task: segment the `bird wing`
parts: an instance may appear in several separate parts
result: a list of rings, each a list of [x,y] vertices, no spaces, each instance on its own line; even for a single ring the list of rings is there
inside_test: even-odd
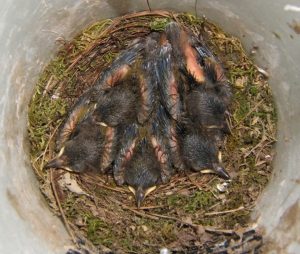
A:
[[[123,185],[124,183],[124,173],[126,164],[132,157],[137,143],[138,137],[138,128],[137,124],[132,124],[128,126],[126,126],[121,139],[120,142],[121,147],[117,153],[113,169],[114,178],[115,180],[118,185]]]

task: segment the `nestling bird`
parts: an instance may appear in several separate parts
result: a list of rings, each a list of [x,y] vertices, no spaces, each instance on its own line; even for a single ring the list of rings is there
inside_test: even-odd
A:
[[[161,157],[162,171],[166,176],[166,181],[170,179],[170,177],[175,173],[174,168],[182,170],[182,164],[179,148],[177,133],[177,122],[170,116],[165,108],[160,104],[159,104],[157,108],[156,113],[153,117],[152,124],[152,136],[153,148],[157,147],[156,149],[158,158]]]
[[[114,127],[120,124],[129,124],[136,120],[138,111],[137,108],[137,101],[139,100],[139,96],[138,85],[135,79],[134,75],[128,74],[124,79],[120,81],[113,87],[105,90],[99,95],[95,110],[92,114],[93,119],[98,123],[105,126],[109,126]]]
[[[201,65],[199,64],[198,59],[199,55],[196,49],[193,47],[192,42],[191,34],[186,28],[181,26],[177,23],[171,22],[166,26],[165,31],[166,37],[170,44],[172,45],[173,55],[179,69],[186,69],[189,74],[192,75],[197,82],[201,83],[205,81],[204,71]]]
[[[122,135],[120,135],[118,152],[117,152],[113,168],[113,176],[115,181],[117,185],[123,185],[125,182],[124,176],[125,174],[125,169],[128,162],[132,157],[136,146],[138,142],[138,126],[136,123],[132,123],[131,125],[125,126],[122,125],[118,127],[119,130]]]
[[[171,149],[169,141],[167,135],[166,137],[167,130],[165,129],[167,120],[166,117],[168,116],[164,112],[163,108],[159,103],[151,120],[150,135],[149,139],[155,154],[156,158],[160,165],[161,175],[162,182],[165,183],[169,182],[171,177],[175,173],[172,165]]]
[[[157,63],[157,71],[159,79],[159,87],[161,102],[164,106],[173,119],[178,121],[182,120],[183,116],[183,109],[182,98],[184,90],[181,80],[179,80],[178,70],[177,66],[177,61],[172,57],[173,51],[173,46],[168,41],[161,39],[161,44],[159,53],[159,57]],[[161,37],[164,38],[164,33]]]
[[[126,166],[124,179],[126,184],[128,184],[130,191],[135,195],[136,203],[137,207],[139,208],[147,195],[155,189],[157,185],[161,183],[161,174],[160,165],[156,158],[154,153],[153,148],[145,138],[138,143],[134,153],[133,152],[132,157],[128,162]]]
[[[89,114],[90,111],[94,109],[95,103],[90,100],[83,97],[81,97],[73,107],[69,114],[60,127],[58,131],[58,135],[56,141],[56,145],[58,150],[61,150],[67,140],[71,137],[75,130],[77,125]]]
[[[207,89],[213,89],[217,96],[219,96],[226,106],[230,104],[231,94],[230,87],[225,75],[224,70],[219,62],[210,50],[190,31],[186,27],[182,27],[178,24],[172,21],[165,29],[166,36],[172,46],[173,55],[177,62],[180,71],[184,71],[183,75],[188,77],[188,82],[193,82],[194,84],[203,85]]]
[[[139,102],[140,108],[138,114],[138,122],[143,125],[150,117],[153,111],[154,106],[157,102],[157,98],[158,78],[159,80],[158,74],[156,70],[157,62],[157,56],[159,48],[158,46],[159,34],[157,33],[152,33],[145,39],[145,47],[144,51],[142,55],[143,58],[136,68],[136,74],[138,79],[138,83],[140,90],[140,97]]]
[[[136,41],[130,45],[128,49],[120,53],[120,55],[114,60],[109,68],[105,70],[99,78],[94,85],[81,95],[79,99],[73,106],[59,131],[57,142],[57,146],[59,150],[63,145],[69,138],[74,130],[76,126],[86,115],[94,110],[100,96],[103,92],[105,90],[113,87],[121,81],[132,71],[132,67],[137,59],[140,55],[144,47],[144,43],[143,39],[141,39]]]
[[[156,188],[157,184],[161,183],[161,166],[155,154],[155,150],[148,140],[147,128],[141,127],[134,123],[124,128],[123,134],[120,140],[120,146],[119,153],[117,154],[113,169],[113,173],[115,181],[119,185],[127,184],[131,192],[135,195],[137,207],[139,207],[146,196]]]
[[[140,58],[145,46],[145,42],[144,39],[139,39],[134,41],[127,49],[120,53],[120,54],[102,74],[94,86],[95,90],[100,91],[112,87],[119,81],[126,77],[129,72],[131,72],[134,67],[136,61]]]
[[[208,90],[203,86],[194,85],[190,83],[190,86],[193,86],[187,94],[185,98],[185,103],[186,109],[188,116],[192,121],[197,129],[206,129],[208,135],[209,133],[217,140],[222,140],[224,135],[229,133],[229,129],[227,125],[225,114],[227,110],[226,104],[224,102],[214,91]]]
[[[225,75],[225,71],[219,62],[213,54],[200,41],[193,37],[194,44],[193,44],[198,53],[199,53],[198,62],[202,67],[204,69],[205,81],[202,85],[204,85],[205,89],[212,92],[223,102],[226,107],[230,105],[232,95],[230,86],[228,81]]]
[[[105,136],[106,128],[95,124],[90,117],[85,120],[77,126],[74,132],[69,140],[65,142],[58,155],[58,156],[46,164],[45,168],[61,168],[66,170],[75,172],[96,171],[100,170],[101,158],[101,154],[104,148],[105,142]]]
[[[230,179],[230,176],[222,166],[220,160],[219,156],[218,151],[213,140],[203,133],[199,131],[191,125],[185,126],[181,129],[181,139],[180,137],[181,145],[181,152],[185,165],[190,169],[204,173],[214,173],[225,179]]]
[[[146,196],[160,184],[168,183],[176,171],[188,169],[205,173],[214,173],[225,179],[230,179],[229,175],[222,166],[216,144],[228,131],[225,115],[230,103],[231,91],[222,66],[206,46],[187,29],[172,21],[161,34],[153,33],[145,38],[135,42],[115,60],[92,87],[80,97],[73,107],[59,132],[57,141],[60,151],[57,157],[50,161],[45,167],[61,168],[76,172],[84,172],[90,170],[103,173],[112,167],[113,176],[117,185],[128,185],[135,196],[137,207],[140,207]]]
[[[173,54],[175,59],[182,59],[177,61],[180,73],[178,81],[184,83],[181,90],[181,95],[183,99],[184,116],[192,120],[198,129],[206,129],[208,133],[218,141],[222,140],[225,134],[229,134],[229,130],[225,117],[231,98],[231,91],[222,66],[214,56],[203,43],[194,36],[191,32],[184,28],[173,22],[168,25],[166,29],[166,36],[172,43]]]

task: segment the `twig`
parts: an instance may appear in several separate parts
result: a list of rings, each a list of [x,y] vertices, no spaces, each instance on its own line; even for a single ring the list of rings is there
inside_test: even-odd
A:
[[[270,75],[267,71],[262,68],[258,67],[260,66],[254,65],[259,73],[261,73],[264,77],[268,79],[270,76]]]
[[[79,246],[77,242],[74,234],[65,215],[60,202],[55,185],[54,181],[53,180],[53,169],[50,169],[50,182],[53,193],[57,204],[59,208],[60,213],[62,217],[64,225],[65,225],[67,231],[72,239],[72,240],[76,246],[76,247],[80,247]]]
[[[198,2],[198,0],[195,0],[195,6],[194,4],[195,14],[196,18],[198,18],[197,8]]]
[[[264,145],[263,143],[259,151],[257,152],[255,160],[255,166],[257,166],[256,164],[258,161],[259,157],[262,152],[266,150],[265,148],[268,146],[269,146],[275,141],[270,141],[266,142]]]
[[[151,213],[152,216],[155,216],[161,218],[172,220],[176,221],[180,223],[191,227],[195,230],[197,231],[200,228],[198,227],[202,227],[205,231],[212,233],[232,234],[236,233],[232,230],[222,229],[218,229],[211,227],[207,227],[200,225],[195,224],[190,222],[184,221],[175,217],[162,215],[158,214]]]
[[[243,206],[241,206],[235,209],[227,210],[218,212],[214,212],[206,213],[203,215],[208,216],[221,215],[225,214],[232,213],[243,210],[246,208]]]
[[[141,217],[145,217],[155,220],[159,220],[159,217],[158,219],[156,215],[156,217],[151,215],[152,214],[148,214],[141,212],[140,212],[137,210],[129,207],[125,205],[122,205],[122,208],[126,209],[133,212],[138,215],[143,216]]]
[[[108,186],[103,182],[104,183],[98,183],[95,181],[89,176],[85,175],[85,179],[82,179],[82,180],[103,188],[117,192],[124,194],[125,193],[129,193],[129,191],[126,191],[126,190],[122,188],[118,188],[118,187],[116,188]],[[101,181],[103,180],[100,178],[96,178],[99,179]]]
[[[40,171],[35,165],[36,162],[33,161],[32,164],[32,166],[35,172],[38,176],[40,179],[45,180],[45,178],[40,172]]]
[[[152,11],[151,8],[149,1],[150,0],[145,0],[147,1],[147,5],[150,12]]]
[[[115,188],[107,186],[106,184],[96,183],[97,182],[87,180],[87,182],[92,183],[90,184],[94,184],[105,189],[121,193],[125,194],[123,193],[129,193],[129,190],[128,192],[123,189],[119,188]]]
[[[249,152],[244,155],[244,158],[246,158],[253,152],[263,144],[266,140],[265,136],[263,136],[260,142],[249,151]]]
[[[158,205],[156,206],[148,206],[140,207],[139,210],[145,210],[154,209],[166,207],[167,206],[162,205]]]
[[[222,229],[218,229],[210,227],[205,227],[205,231],[210,232],[208,233],[212,233],[227,234],[231,234],[229,235],[235,234],[235,231],[233,230]]]
[[[153,213],[148,213],[149,215],[154,216],[158,218],[169,219],[170,220],[174,220],[180,222],[181,222],[183,221],[175,217],[164,215]]]
[[[45,95],[48,91],[49,87],[51,83],[54,78],[54,74],[53,76],[52,74],[48,81],[45,87],[43,92],[43,96],[45,96]]]
[[[57,125],[53,131],[53,132],[49,138],[48,142],[47,143],[44,151],[43,154],[41,162],[41,170],[43,169],[44,165],[44,164],[46,153],[51,142],[53,138],[56,133],[58,128],[59,128],[60,124],[58,125]]]
[[[192,184],[196,186],[199,190],[203,190],[203,188],[195,181],[194,181],[190,175],[187,175],[188,178]]]
[[[100,250],[105,253],[110,253],[111,251],[110,249],[100,243],[97,243],[97,247],[95,247],[93,243],[88,239],[80,233],[79,234],[78,227],[73,224],[74,223],[69,222],[69,224],[73,231],[76,231],[76,234],[77,238],[78,238],[84,242],[83,244],[80,244],[80,250],[84,250],[88,252],[86,253],[92,254],[99,254],[99,250]],[[85,253],[87,252],[83,252]]]
[[[131,28],[138,27],[149,28],[149,26],[145,24],[146,25],[142,24],[127,24],[129,25],[125,25],[121,27],[116,28],[110,32],[112,33],[110,34],[113,34],[117,32],[122,30],[126,30]]]
[[[116,188],[110,187],[104,184],[100,184],[94,183],[97,185],[106,189],[110,190],[124,194],[124,193],[129,193],[129,191],[127,192],[123,189],[119,188]]]
[[[143,16],[159,16],[168,17],[172,16],[172,13],[167,11],[160,10],[156,10],[154,11],[144,11],[136,13],[128,14],[123,16],[118,19],[121,20],[128,19],[132,18],[135,18]]]

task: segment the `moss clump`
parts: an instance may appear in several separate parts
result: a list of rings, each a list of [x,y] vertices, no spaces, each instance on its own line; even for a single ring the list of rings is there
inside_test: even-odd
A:
[[[168,23],[171,21],[170,18],[155,18],[154,20],[150,22],[150,29],[153,31],[163,31]]]
[[[193,195],[188,201],[189,201],[184,207],[185,211],[191,213],[193,213],[199,210],[200,210],[204,211],[210,207],[215,203],[216,199],[211,192],[207,191],[196,191]]]

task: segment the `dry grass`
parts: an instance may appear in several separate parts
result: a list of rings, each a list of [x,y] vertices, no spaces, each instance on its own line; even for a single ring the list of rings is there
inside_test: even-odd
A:
[[[232,236],[235,231],[248,226],[249,216],[257,198],[268,182],[272,169],[276,131],[276,111],[268,82],[245,53],[238,39],[224,33],[220,28],[206,20],[196,18],[189,14],[177,14],[161,11],[131,14],[112,20],[104,20],[93,24],[69,42],[63,41],[60,51],[41,74],[29,107],[29,125],[28,129],[31,146],[31,160],[33,168],[40,182],[40,187],[55,214],[64,214],[66,223],[74,238],[87,239],[86,244],[104,251],[106,248],[123,253],[156,253],[162,245],[178,251],[197,251],[205,253],[204,243],[221,241]],[[232,134],[226,138],[223,150],[223,162],[233,179],[225,193],[218,192],[217,186],[225,181],[214,176],[197,173],[186,175],[176,175],[169,184],[160,187],[148,197],[141,210],[136,210],[133,197],[126,188],[117,187],[110,176],[85,174],[72,176],[88,195],[79,195],[64,188],[59,180],[65,172],[58,170],[51,173],[42,169],[44,165],[53,156],[56,131],[74,101],[90,86],[95,82],[104,68],[135,38],[148,35],[152,31],[161,31],[168,22],[174,20],[190,27],[196,35],[201,36],[222,62],[232,85],[234,95],[229,122]]]

